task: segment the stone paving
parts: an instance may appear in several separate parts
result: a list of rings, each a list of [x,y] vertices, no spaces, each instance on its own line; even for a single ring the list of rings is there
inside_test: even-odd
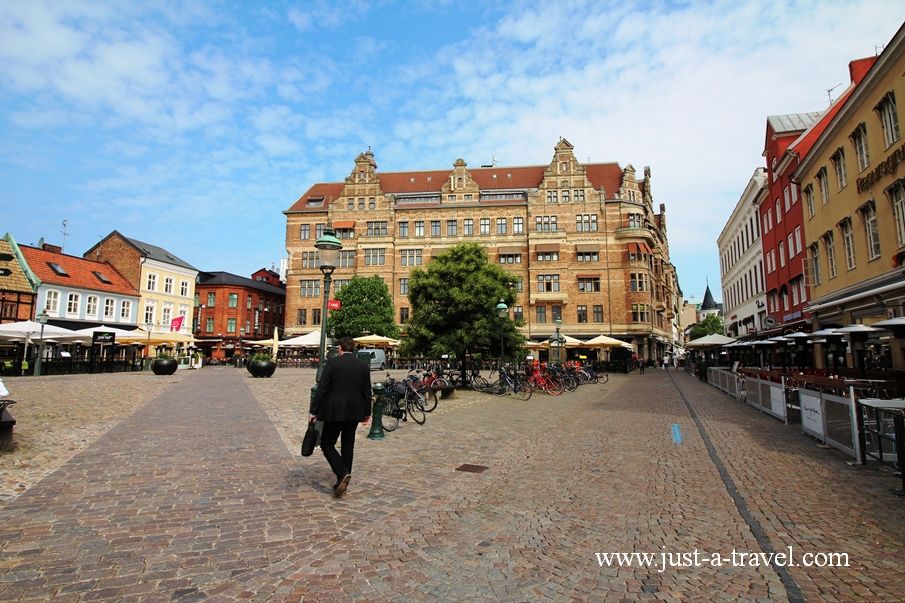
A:
[[[607,385],[588,386],[555,398],[536,393],[528,402],[464,392],[442,402],[423,427],[407,423],[381,441],[369,441],[360,429],[352,483],[344,499],[331,498],[332,473],[318,450],[310,459],[298,455],[313,370],[280,368],[272,379],[256,379],[234,368],[209,367],[168,377],[108,375],[5,380],[15,398],[53,407],[87,399],[107,409],[102,426],[80,435],[77,454],[30,478],[6,467],[4,477],[31,487],[0,505],[0,600],[233,601],[662,600],[784,601],[798,597],[813,601],[898,601],[905,598],[905,501],[889,493],[898,481],[880,468],[852,469],[837,452],[816,447],[812,439],[684,374],[659,370],[613,376]],[[791,585],[772,566],[662,567],[661,554],[763,552],[765,546],[794,553],[848,553],[850,567],[789,569]],[[34,419],[20,402],[16,437],[32,443],[0,458],[3,462],[27,452],[46,461],[54,452],[41,449],[29,423],[52,420],[58,412]],[[681,396],[696,412],[750,519],[740,513]],[[655,566],[600,564],[596,553],[655,553]],[[488,466],[482,474],[454,470],[463,463]],[[673,439],[674,424],[682,432],[681,444]]]

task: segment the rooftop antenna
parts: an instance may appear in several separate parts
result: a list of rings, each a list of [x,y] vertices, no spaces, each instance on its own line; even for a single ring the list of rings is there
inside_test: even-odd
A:
[[[880,55],[885,49],[885,43],[880,43],[882,44],[875,45],[875,53],[876,55]]]
[[[827,95],[828,99],[828,104],[832,104],[833,100],[831,94],[833,90],[834,90],[842,84],[840,82],[832,87],[826,90]]]
[[[68,219],[64,219],[62,222],[62,228],[61,232],[63,236],[63,244],[61,248],[63,250],[65,250],[66,239],[69,235],[68,228]]]

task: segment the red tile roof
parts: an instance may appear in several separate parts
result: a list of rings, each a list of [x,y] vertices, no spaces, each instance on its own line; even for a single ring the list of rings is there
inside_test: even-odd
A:
[[[20,245],[20,249],[30,268],[43,283],[134,296],[140,295],[128,282],[125,278],[108,263],[89,260],[80,257],[47,251],[38,248]],[[50,262],[60,266],[69,276],[60,276],[51,268]],[[93,272],[97,272],[111,282],[105,284]]]
[[[482,191],[538,188],[543,181],[544,173],[548,166],[530,166],[514,167],[494,166],[496,167],[468,169],[468,172]],[[401,172],[382,173],[378,174],[381,189],[384,193],[395,194],[424,193],[433,194],[440,193],[444,184],[448,181],[452,170],[435,170],[433,171]],[[341,183],[319,183],[314,185],[293,204],[287,211],[292,212],[310,210],[324,211],[331,200],[341,197],[345,184]],[[607,196],[611,198],[621,185],[623,172],[617,163],[585,164],[587,176],[592,186],[596,189],[605,188]],[[312,208],[307,207],[308,200],[322,198],[326,201],[323,206]]]

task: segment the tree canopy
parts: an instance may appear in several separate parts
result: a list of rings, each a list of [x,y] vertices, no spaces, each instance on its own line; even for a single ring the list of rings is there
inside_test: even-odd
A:
[[[399,336],[399,330],[395,322],[393,301],[386,284],[381,277],[375,275],[370,277],[355,276],[333,296],[341,302],[341,309],[330,312],[326,324],[328,330],[336,339],[345,336],[358,337],[363,335],[366,331],[372,334],[395,338]]]
[[[502,319],[497,315],[496,306],[501,300],[511,309],[516,300],[516,278],[488,260],[487,252],[480,245],[472,243],[462,243],[431,259],[424,269],[414,269],[410,275],[409,296],[411,315],[406,327],[408,335],[403,344],[403,354],[439,357],[444,354],[453,354],[462,361],[467,353],[480,352],[489,356],[498,356],[502,334],[507,355],[511,355],[516,348],[520,349],[524,339],[516,329],[518,325],[508,317]]]
[[[689,335],[689,340],[694,340],[712,334],[724,334],[724,327],[722,319],[716,314],[711,314],[692,326]]]

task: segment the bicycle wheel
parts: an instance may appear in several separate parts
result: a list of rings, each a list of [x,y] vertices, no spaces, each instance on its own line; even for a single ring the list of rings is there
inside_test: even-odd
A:
[[[500,379],[495,382],[489,387],[488,392],[498,396],[502,396],[506,394],[509,388],[507,383],[502,379]]]
[[[564,391],[564,387],[562,383],[559,379],[548,377],[543,383],[543,388],[546,393],[550,395],[556,396],[561,395]]]
[[[431,382],[430,388],[435,391],[449,387],[450,385],[448,381],[444,378],[440,377]]]
[[[605,384],[609,381],[609,376],[607,372],[603,372],[602,374],[598,375],[598,381],[601,383]]]
[[[472,386],[475,390],[485,392],[489,391],[490,385],[489,380],[479,375],[477,375],[472,378]]]
[[[424,397],[424,412],[432,412],[437,406],[439,397],[436,389],[431,388],[420,392]]]
[[[576,390],[578,386],[578,381],[573,376],[569,375],[565,375],[562,379],[563,384],[566,390],[571,392]]]
[[[384,430],[390,432],[394,431],[398,427],[400,418],[396,401],[385,400],[383,411],[381,418],[381,422]]]
[[[529,385],[525,382],[517,382],[515,385],[515,389],[514,394],[521,400],[526,401],[530,399],[532,395],[533,391]]]
[[[424,397],[420,394],[416,392],[409,392],[406,399],[406,409],[409,415],[417,424],[422,425],[425,423],[426,419],[424,408]]]

